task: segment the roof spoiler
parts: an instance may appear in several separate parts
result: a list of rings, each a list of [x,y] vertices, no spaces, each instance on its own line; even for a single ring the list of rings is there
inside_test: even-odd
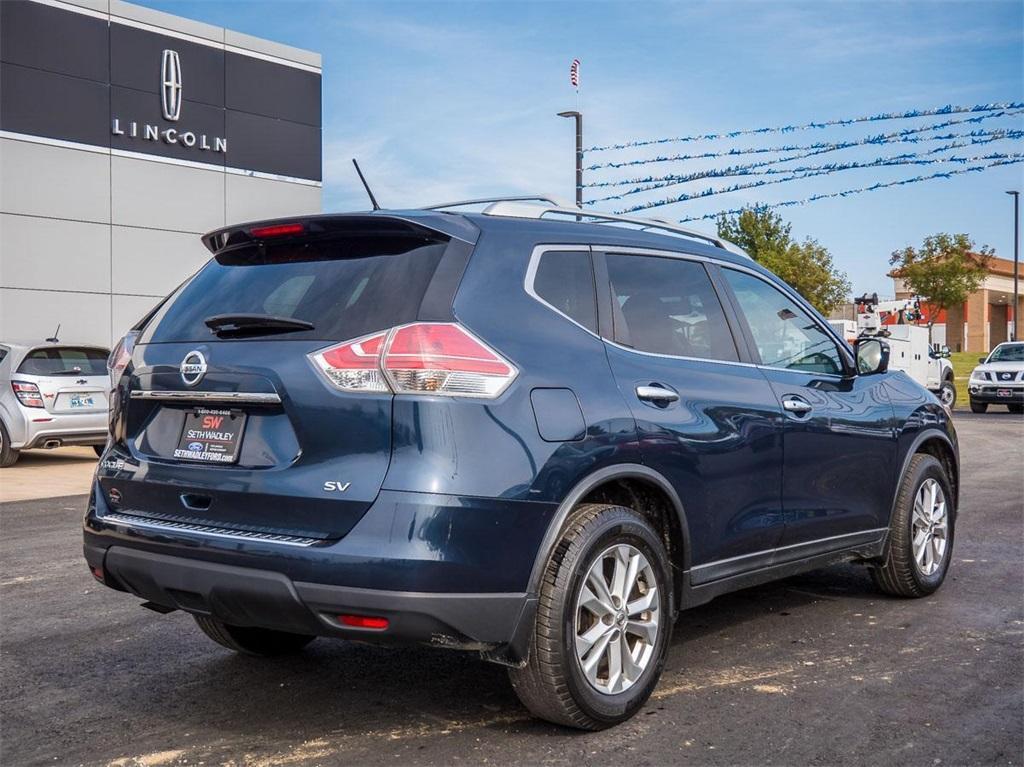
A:
[[[258,242],[283,241],[295,238],[336,234],[364,232],[368,234],[388,233],[415,236],[441,235],[449,239],[459,239],[474,245],[479,235],[479,229],[464,218],[424,211],[389,211],[346,214],[331,214],[282,218],[243,223],[214,230],[201,237],[203,244],[213,254]]]

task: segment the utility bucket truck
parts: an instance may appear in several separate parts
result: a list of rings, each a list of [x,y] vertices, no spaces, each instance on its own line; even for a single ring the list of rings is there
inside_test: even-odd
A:
[[[832,326],[852,343],[857,337],[876,336],[885,338],[890,346],[889,368],[904,371],[908,376],[934,393],[945,407],[952,408],[956,400],[953,368],[950,361],[948,348],[930,345],[928,328],[910,324],[921,317],[919,300],[879,300],[876,293],[855,299],[857,306],[857,320],[831,320]],[[896,316],[896,324],[885,325],[884,321],[890,316]]]

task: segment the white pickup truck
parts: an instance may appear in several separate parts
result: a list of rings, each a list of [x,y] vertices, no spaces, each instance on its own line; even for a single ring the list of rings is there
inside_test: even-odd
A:
[[[882,325],[883,315],[894,314],[902,317],[915,309],[915,301],[878,301],[877,296],[865,296],[855,300],[859,308],[857,320],[831,320],[830,325],[852,343],[860,336],[883,336],[890,345],[890,368],[904,371],[913,379],[933,392],[945,407],[952,408],[957,400],[953,369],[950,361],[948,348],[935,348],[929,342],[929,332],[927,328],[909,324]]]

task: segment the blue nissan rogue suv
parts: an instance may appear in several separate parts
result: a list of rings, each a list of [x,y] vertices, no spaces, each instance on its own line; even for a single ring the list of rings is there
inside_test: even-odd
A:
[[[230,226],[202,238],[214,257],[134,328],[111,354],[110,440],[98,468],[84,523],[84,554],[96,580],[138,596],[155,612],[187,611],[211,639],[235,651],[263,656],[297,650],[319,636],[372,642],[410,642],[470,651],[508,667],[514,691],[535,715],[566,725],[594,730],[624,721],[641,707],[659,681],[677,612],[730,591],[837,562],[862,562],[887,594],[918,598],[936,591],[949,568],[958,500],[958,447],[949,414],[930,393],[900,372],[887,372],[887,348],[875,337],[850,348],[800,296],[729,243],[667,224],[561,208],[540,199],[492,201],[479,213],[460,207],[315,216]]]

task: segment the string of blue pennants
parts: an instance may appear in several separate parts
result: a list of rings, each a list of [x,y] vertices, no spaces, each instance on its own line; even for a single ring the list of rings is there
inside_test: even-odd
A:
[[[1024,153],[993,153],[983,156],[941,159],[920,159],[908,158],[903,160],[886,162],[850,163],[842,167],[831,167],[803,172],[795,172],[785,177],[731,185],[723,188],[710,188],[699,192],[682,194],[670,199],[641,204],[626,208],[619,213],[630,213],[674,203],[704,198],[721,194],[773,185],[795,180],[800,180],[829,174],[841,170],[876,167],[883,165],[893,166],[904,165],[927,165],[942,162],[951,162],[961,164],[972,162],[995,160],[1024,160]]]
[[[848,140],[776,145],[767,147],[742,147],[713,151],[604,162],[589,166],[586,170],[618,169],[657,163],[666,163],[761,154],[780,154],[784,156],[686,173],[669,173],[621,179],[593,181],[584,185],[589,188],[630,187],[622,191],[588,200],[586,204],[625,199],[629,196],[704,179],[759,176],[758,180],[684,193],[632,205],[616,212],[629,213],[750,189],[865,168],[983,163],[858,188],[820,194],[761,206],[771,208],[802,205],[819,200],[841,197],[1024,162],[1024,153],[992,152],[982,155],[963,156],[944,154],[961,148],[1024,139],[1024,130],[1003,128],[989,129],[979,128],[966,132],[937,133],[945,128],[1024,114],[1024,102],[997,102],[970,106],[947,105],[937,108],[753,129],[728,132],[645,140],[595,147],[586,151],[599,152],[675,142],[730,139],[742,136],[773,133],[784,133],[858,123],[966,113],[970,116]],[[865,161],[833,162],[776,168],[770,166],[855,147],[905,143],[914,145],[944,140],[944,145],[932,149],[909,151]],[[692,221],[717,218],[723,211],[679,220]],[[738,209],[724,213],[738,213]]]
[[[994,111],[1024,107],[1024,102],[996,102],[969,106],[947,105],[937,108],[884,113],[868,116],[835,119],[791,125],[755,128],[722,133],[715,133],[642,140],[623,143],[592,147],[584,151],[591,152],[599,152],[660,144],[736,138],[740,136],[775,133],[785,133],[813,129],[820,129],[837,126],[846,126],[858,123],[943,115]]]
[[[967,173],[978,172],[991,168],[1016,164],[1024,162],[1024,156],[1020,156],[987,164],[940,172],[889,182],[881,182],[865,187],[836,192],[817,194],[802,199],[785,201],[776,203],[758,205],[759,208],[771,209],[780,207],[801,206],[819,200],[850,196],[885,188],[910,184],[934,179],[945,178]],[[744,208],[734,208],[704,215],[678,219],[681,223],[704,220],[715,219],[723,215],[735,215],[742,212]]]
[[[880,145],[890,143],[918,143],[947,138],[955,138],[973,134],[949,134],[945,136],[923,136],[917,135],[965,123],[977,123],[987,119],[1024,114],[1024,110],[1009,110],[975,117],[948,121],[931,125],[914,127],[895,132],[874,135],[859,139],[836,142],[816,142],[809,144],[791,144],[767,147],[748,147],[686,155],[658,156],[658,157],[606,163],[588,166],[583,170],[592,171],[608,168],[617,169],[648,164],[729,157],[747,154],[756,154],[801,151],[819,153],[869,145]],[[589,187],[609,185],[599,182],[584,185]],[[986,135],[983,131],[976,135]]]
[[[929,165],[943,163],[964,163],[977,159],[953,156],[945,157],[934,157],[933,155],[971,146],[976,146],[1006,139],[1024,139],[1024,130],[1016,131],[1000,131],[987,138],[972,137],[969,141],[954,141],[923,153],[906,153],[864,161],[840,162],[784,168],[772,168],[767,166],[796,159],[802,156],[790,157],[749,164],[662,177],[656,183],[644,182],[640,185],[619,194],[609,195],[588,201],[588,205],[611,200],[620,200],[635,194],[669,187],[707,178],[720,178],[740,176],[777,175],[808,173],[819,175],[847,170],[906,165]],[[642,204],[628,210],[634,211],[691,199],[684,196]],[[732,191],[723,189],[718,192]]]

